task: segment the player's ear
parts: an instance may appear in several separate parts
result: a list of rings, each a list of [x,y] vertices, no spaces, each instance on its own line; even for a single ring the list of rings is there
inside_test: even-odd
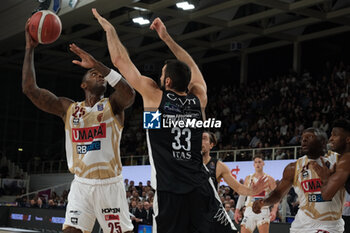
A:
[[[346,144],[350,144],[350,136],[347,136],[346,139]]]
[[[211,150],[214,146],[214,144],[212,143],[210,143],[210,148]]]
[[[82,82],[80,86],[82,89],[86,89],[87,85],[85,82]]]
[[[165,80],[165,84],[164,82],[165,86],[165,87],[169,87],[169,89],[172,85],[172,81],[170,77],[166,77]]]

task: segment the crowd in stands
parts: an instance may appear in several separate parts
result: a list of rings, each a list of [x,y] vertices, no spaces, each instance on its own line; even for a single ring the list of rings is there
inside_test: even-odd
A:
[[[60,209],[65,209],[67,204],[67,200],[69,191],[68,190],[64,190],[61,195],[57,195],[57,193],[55,192],[50,192],[50,195],[45,195],[41,193],[33,194],[35,195],[25,196],[21,196],[26,193],[22,191],[22,195],[20,195],[16,200],[17,206],[21,207],[38,208]]]
[[[341,63],[331,66],[328,62],[324,67],[323,75],[312,75],[306,72],[299,76],[292,72],[288,74],[267,80],[250,81],[244,86],[232,85],[208,86],[208,105],[206,110],[207,118],[214,118],[222,121],[222,127],[214,131],[218,139],[218,145],[212,150],[225,150],[249,148],[259,148],[293,146],[299,144],[301,134],[304,129],[310,127],[318,127],[329,133],[331,129],[331,123],[336,119],[350,117],[350,97],[349,93],[350,83],[350,66]],[[122,144],[127,146],[122,149],[124,155],[142,155],[147,154],[147,147],[145,141],[145,133],[142,129],[142,121],[137,124],[125,126]],[[135,107],[132,114],[142,116],[142,107]],[[283,159],[291,158],[291,153],[287,151],[278,158]],[[238,160],[251,160],[251,158],[243,156]],[[272,159],[267,154],[265,159]]]

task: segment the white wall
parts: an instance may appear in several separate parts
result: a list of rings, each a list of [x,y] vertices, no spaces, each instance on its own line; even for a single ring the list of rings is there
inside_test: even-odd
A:
[[[61,173],[59,174],[50,174],[30,175],[30,190],[33,191],[65,183],[72,182],[74,175],[69,173]],[[147,180],[150,180],[151,171],[151,167],[148,165],[141,166],[124,166],[122,174],[124,179],[134,180],[136,186],[140,181],[146,184]],[[248,175],[254,173],[253,161],[245,161],[243,162],[225,162],[231,171],[232,175],[238,180],[243,179]],[[276,179],[281,179],[283,172],[284,168],[290,163],[296,160],[275,160],[273,161],[265,161],[264,171]],[[223,181],[221,184],[225,184]]]

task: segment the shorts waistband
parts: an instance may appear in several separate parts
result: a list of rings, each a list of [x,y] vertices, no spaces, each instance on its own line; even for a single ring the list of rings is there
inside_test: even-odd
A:
[[[92,185],[106,185],[119,182],[123,182],[123,178],[122,175],[105,179],[91,179],[80,177],[76,175],[74,176],[74,180],[80,183]]]

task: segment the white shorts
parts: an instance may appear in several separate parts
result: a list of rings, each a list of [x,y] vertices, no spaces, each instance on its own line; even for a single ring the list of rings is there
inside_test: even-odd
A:
[[[247,207],[244,213],[244,217],[241,224],[242,225],[251,232],[254,232],[255,228],[260,226],[261,225],[267,223],[269,224],[270,222],[270,212],[269,208],[262,208],[260,214],[256,214],[252,211],[252,207]]]
[[[120,176],[107,179],[87,179],[76,176],[72,182],[70,191],[68,197],[68,202],[63,229],[69,226],[85,231],[91,232],[95,223],[96,217],[104,233],[105,232],[116,232],[120,233],[133,230],[133,226],[130,219],[128,206],[126,198],[126,194],[122,176]]]
[[[339,233],[343,233],[344,231],[344,222],[342,218],[332,221],[321,221],[313,219],[308,216],[300,209],[299,209],[294,221],[293,222],[291,226],[290,233]]]

